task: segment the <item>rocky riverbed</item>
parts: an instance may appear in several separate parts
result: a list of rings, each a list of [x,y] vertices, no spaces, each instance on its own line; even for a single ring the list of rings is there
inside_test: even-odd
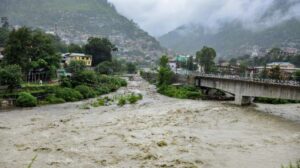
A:
[[[80,168],[113,167],[175,167],[224,168],[278,168],[283,164],[300,160],[300,104],[279,106],[261,105],[249,107],[239,107],[226,102],[182,100],[170,98],[157,94],[155,87],[142,80],[140,77],[136,77],[128,86],[110,95],[134,92],[143,94],[144,99],[136,104],[119,107],[115,105],[86,109],[79,108],[89,101],[39,107],[30,109],[18,109],[0,113],[0,168],[27,167],[33,158],[37,156],[32,166],[33,168],[60,167]]]

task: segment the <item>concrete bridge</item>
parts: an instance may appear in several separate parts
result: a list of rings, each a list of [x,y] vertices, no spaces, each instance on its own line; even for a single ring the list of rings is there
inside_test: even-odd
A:
[[[185,77],[186,83],[193,84],[198,87],[212,88],[224,91],[235,95],[235,103],[241,105],[246,105],[251,104],[254,97],[259,97],[274,98],[294,100],[300,100],[300,83],[295,81],[287,81],[271,80],[267,80],[248,78],[244,78],[229,76],[207,75],[202,74],[202,75],[193,74]],[[181,75],[180,80],[184,80]]]

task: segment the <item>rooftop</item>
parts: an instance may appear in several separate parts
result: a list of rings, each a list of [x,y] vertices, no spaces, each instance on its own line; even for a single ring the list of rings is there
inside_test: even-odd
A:
[[[294,65],[289,62],[273,62],[271,63],[266,64],[269,65]]]

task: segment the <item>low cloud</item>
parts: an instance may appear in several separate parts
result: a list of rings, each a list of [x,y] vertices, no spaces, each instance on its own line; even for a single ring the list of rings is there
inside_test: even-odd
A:
[[[209,29],[216,30],[224,23],[235,21],[239,21],[247,28],[255,30],[273,26],[291,18],[300,18],[300,0],[108,0],[114,4],[119,12],[129,18],[134,20],[142,28],[155,36],[159,36],[168,32],[180,26],[190,24],[199,24]]]

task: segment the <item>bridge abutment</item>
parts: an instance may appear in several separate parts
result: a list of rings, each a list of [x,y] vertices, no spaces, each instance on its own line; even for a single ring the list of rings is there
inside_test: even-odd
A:
[[[235,95],[235,104],[244,106],[245,105],[250,105],[252,102],[252,97],[248,96]]]

